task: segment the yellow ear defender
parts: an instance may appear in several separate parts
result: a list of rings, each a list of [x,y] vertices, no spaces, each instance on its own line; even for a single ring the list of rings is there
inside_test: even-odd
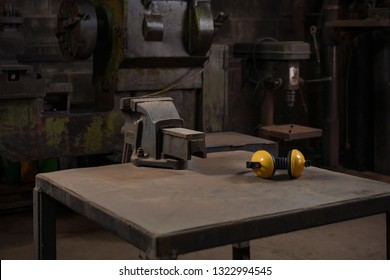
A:
[[[310,161],[306,160],[301,152],[296,149],[292,149],[294,150],[289,151],[287,158],[275,158],[268,152],[264,150],[260,150],[255,152],[252,157],[250,162],[246,162],[247,168],[251,168],[259,177],[264,178],[268,178],[274,175],[276,169],[287,169],[289,174],[291,178],[296,178],[300,176],[304,168],[311,165]]]

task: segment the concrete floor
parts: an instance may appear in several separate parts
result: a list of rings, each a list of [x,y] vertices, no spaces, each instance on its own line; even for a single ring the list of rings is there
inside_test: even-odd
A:
[[[315,228],[251,241],[251,251],[252,259],[284,259],[288,260],[299,259],[350,259],[355,260],[386,259],[385,215],[377,215],[364,218]],[[57,220],[57,259],[139,259],[139,253],[137,249],[90,221],[66,209],[60,209]],[[33,238],[32,209],[14,213],[0,214],[0,259],[4,260],[11,259],[33,259]],[[231,259],[231,246],[216,248],[187,254],[179,257],[179,259]]]

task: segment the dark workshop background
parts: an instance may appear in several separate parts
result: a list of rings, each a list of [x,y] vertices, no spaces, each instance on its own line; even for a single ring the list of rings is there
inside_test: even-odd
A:
[[[246,83],[243,59],[234,57],[233,50],[234,44],[255,42],[258,38],[273,37],[280,41],[304,41],[310,43],[312,55],[310,59],[301,64],[301,77],[306,80],[313,80],[330,75],[321,69],[316,60],[313,37],[310,32],[310,26],[318,26],[323,18],[323,1],[293,0],[213,0],[212,9],[216,17],[221,12],[230,17],[217,30],[211,50],[210,56],[214,64],[207,68],[202,75],[206,90],[204,95],[198,90],[172,92],[178,111],[185,120],[188,127],[202,130],[206,132],[233,131],[257,136],[260,118],[259,110],[262,96],[254,85]],[[334,167],[341,166],[358,170],[367,170],[390,175],[390,116],[389,51],[390,38],[388,29],[367,28],[335,43],[338,47],[337,66],[339,76],[337,80],[337,121],[339,126],[337,139],[329,140],[339,144],[326,150],[337,154],[338,162],[325,162],[324,157],[324,141],[330,141],[323,138],[286,143],[280,142],[281,151],[292,146],[302,146],[319,165]],[[60,0],[39,0],[33,1],[13,0],[13,7],[21,12],[25,22],[19,27],[23,38],[14,49],[18,53],[20,63],[33,66],[33,71],[43,79],[46,90],[57,84],[69,86],[71,111],[82,113],[93,107],[95,96],[95,91],[92,81],[92,58],[84,61],[67,61],[61,56],[55,32]],[[296,103],[293,109],[287,109],[282,94],[275,96],[275,124],[295,123],[323,129],[327,116],[329,85],[325,82],[304,84],[301,94],[297,94]],[[318,37],[323,64],[327,62],[326,52],[329,42],[323,40],[320,33]],[[21,100],[8,100],[4,97],[1,101],[4,106],[20,106]],[[21,147],[25,145],[18,131],[14,137]],[[346,9],[351,8],[354,1],[341,1]],[[390,1],[376,1],[379,5],[390,7]],[[118,140],[122,137],[119,130]],[[102,149],[102,154],[109,151]],[[306,113],[304,103],[308,109]]]

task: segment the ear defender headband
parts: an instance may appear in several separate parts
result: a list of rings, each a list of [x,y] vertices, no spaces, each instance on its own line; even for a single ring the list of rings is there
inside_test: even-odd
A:
[[[246,167],[252,169],[259,177],[264,178],[269,178],[274,175],[274,174],[277,169],[283,170],[287,170],[290,177],[295,178],[299,177],[303,171],[304,168],[310,166],[311,162],[305,159],[302,153],[298,149],[290,150],[286,158],[281,157],[275,158],[268,152],[264,150],[260,150],[255,152],[252,157],[250,162],[246,162]]]

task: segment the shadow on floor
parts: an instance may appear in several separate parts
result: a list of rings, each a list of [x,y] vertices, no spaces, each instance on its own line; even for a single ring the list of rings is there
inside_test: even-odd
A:
[[[263,259],[274,260],[283,259],[287,260],[302,259],[331,259],[338,260],[347,259],[356,260],[360,259],[367,260],[372,259],[377,260],[386,258],[386,234],[385,215],[383,214],[325,226],[270,237],[251,241],[251,259]],[[136,248],[83,217],[69,210],[61,208],[57,214],[57,259],[139,259],[140,253]],[[33,259],[33,218],[32,209],[14,213],[0,214],[0,259],[5,260]],[[179,256],[179,259],[231,259],[231,246],[225,246]]]

